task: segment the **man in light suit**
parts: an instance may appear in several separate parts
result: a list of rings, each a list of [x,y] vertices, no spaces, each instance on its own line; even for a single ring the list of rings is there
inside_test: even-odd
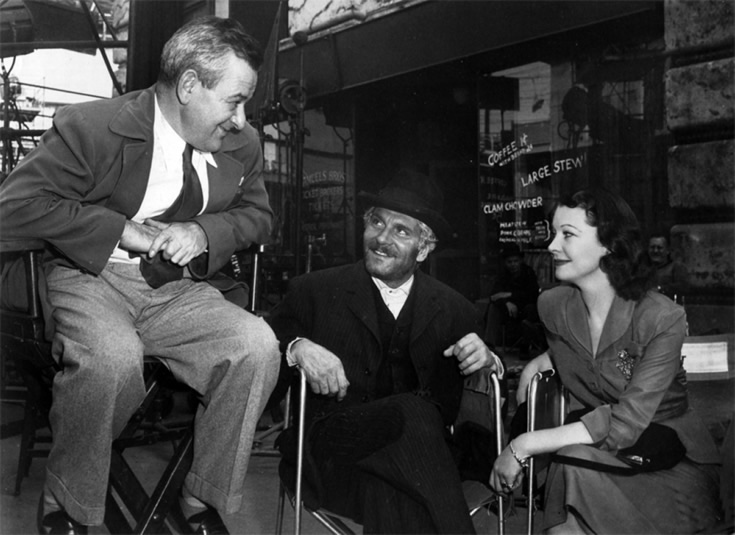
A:
[[[302,368],[312,391],[307,404],[307,468],[308,500],[363,524],[365,533],[471,533],[475,531],[463,495],[459,474],[446,441],[446,428],[454,422],[461,399],[464,377],[488,365],[502,371],[502,364],[478,336],[481,328],[476,308],[461,295],[418,269],[440,239],[447,239],[452,233],[441,214],[443,196],[438,185],[419,173],[403,169],[378,195],[360,194],[369,207],[364,217],[364,259],[356,264],[319,271],[294,279],[282,304],[274,312],[271,323],[280,340],[289,365]],[[289,477],[294,438],[289,429],[278,439],[283,455],[282,476]]]
[[[276,337],[264,322],[223,297],[221,291],[245,292],[219,272],[234,252],[268,239],[272,215],[262,177],[262,155],[257,132],[246,122],[244,106],[255,90],[262,53],[259,46],[235,20],[207,17],[190,22],[177,31],[164,47],[158,84],[114,99],[73,105],[60,110],[41,142],[4,181],[0,190],[3,239],[39,238],[50,244],[44,266],[54,323],[53,354],[63,369],[55,378],[50,419],[54,437],[38,519],[41,532],[85,533],[88,526],[103,523],[111,444],[144,397],[143,354],[161,357],[176,377],[200,394],[201,404],[196,415],[193,463],[182,490],[182,507],[194,530],[210,533],[227,533],[220,515],[239,510],[255,426],[277,378],[280,362]]]

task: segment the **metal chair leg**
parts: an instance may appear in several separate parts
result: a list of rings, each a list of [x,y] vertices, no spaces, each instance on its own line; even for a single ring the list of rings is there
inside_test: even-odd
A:
[[[527,407],[527,431],[533,431],[537,429],[539,386],[542,381],[548,382],[552,380],[556,374],[554,368],[535,374],[530,383],[528,388]],[[532,535],[534,526],[535,500],[535,460],[533,456],[529,458],[528,468],[526,472],[527,498],[527,534]],[[553,401],[558,402],[558,413],[552,416],[556,419],[551,426],[557,426],[563,424],[567,409],[567,394],[563,386],[559,382],[558,387],[551,391],[551,395],[554,397]],[[544,427],[551,427],[548,424]]]
[[[498,457],[503,449],[503,421],[501,409],[501,392],[499,380],[496,373],[492,373],[490,376],[493,387],[494,428],[496,444],[496,453]],[[504,535],[505,531],[505,509],[504,505],[505,500],[502,495],[498,495],[498,535]]]

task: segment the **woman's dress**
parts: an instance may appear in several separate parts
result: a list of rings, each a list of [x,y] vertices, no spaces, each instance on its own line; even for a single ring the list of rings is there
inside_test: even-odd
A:
[[[562,286],[543,292],[539,298],[539,312],[547,333],[550,357],[564,385],[572,395],[573,403],[589,410],[581,419],[595,442],[592,446],[576,445],[561,449],[558,453],[605,463],[626,466],[615,459],[615,453],[634,444],[649,423],[656,422],[673,428],[686,448],[686,458],[670,469],[634,475],[619,475],[563,464],[552,463],[547,477],[543,527],[547,529],[564,522],[570,508],[589,532],[609,534],[628,533],[695,533],[711,527],[719,520],[720,510],[718,469],[720,456],[707,428],[688,405],[686,374],[682,366],[681,349],[686,334],[686,318],[683,308],[656,292],[650,292],[638,302],[615,298],[602,332],[596,356],[592,352],[585,307],[578,289],[572,286]]]

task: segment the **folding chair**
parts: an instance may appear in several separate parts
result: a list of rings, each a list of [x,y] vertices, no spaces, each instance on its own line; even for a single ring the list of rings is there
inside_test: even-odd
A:
[[[105,519],[105,525],[112,534],[147,533],[171,533],[165,522],[181,533],[190,529],[178,507],[172,507],[177,501],[180,488],[191,464],[193,449],[193,413],[177,420],[164,417],[161,393],[186,388],[173,378],[165,365],[153,356],[146,356],[144,360],[146,379],[146,394],[143,401],[120,435],[113,441]],[[54,376],[60,368],[51,356],[50,345],[46,338],[39,283],[42,256],[46,244],[39,240],[0,241],[0,250],[3,279],[8,282],[6,270],[18,269],[24,277],[26,283],[22,289],[3,282],[3,305],[0,309],[0,340],[3,364],[15,367],[20,373],[26,387],[24,421],[14,493],[19,494],[23,477],[27,475],[32,458],[48,456],[49,447],[40,447],[51,438],[37,435],[37,429],[48,425],[47,417],[51,404],[51,389]],[[175,450],[150,496],[123,455],[127,448],[154,444],[163,441],[171,441]],[[256,263],[250,283],[253,289],[257,288],[258,271]],[[7,297],[14,297],[19,304],[10,306]],[[254,246],[252,252],[262,252],[259,246]]]
[[[558,375],[554,369],[549,369],[535,374],[528,386],[527,409],[527,431],[557,427],[563,424],[568,408],[568,394],[561,383]],[[526,476],[527,508],[527,535],[533,534],[533,523],[536,506],[535,494],[536,486],[536,463],[537,459],[530,456]]]
[[[452,432],[467,421],[478,425],[492,433],[494,443],[493,460],[500,454],[505,444],[503,420],[503,391],[496,373],[485,369],[468,376],[465,380],[464,389],[458,416],[452,428]],[[505,498],[501,495],[497,494],[489,488],[488,482],[482,483],[475,480],[463,481],[463,489],[470,513],[473,517],[483,509],[489,509],[493,503],[497,503],[498,534],[503,535],[505,527]]]
[[[246,250],[233,255],[231,261],[235,278],[241,277],[243,256],[250,256],[250,277],[248,281],[250,289],[250,297],[247,309],[253,314],[264,318],[268,313],[258,306],[262,281],[261,273],[262,265],[262,257],[265,252],[266,246],[261,244],[255,244]],[[283,430],[284,422],[277,422],[269,428],[255,433],[251,456],[276,457],[280,455],[276,449],[269,450],[261,448],[268,437]],[[268,404],[280,402],[279,393],[275,391]]]
[[[145,366],[147,373],[145,398],[119,437],[113,441],[105,523],[111,533],[171,533],[164,525],[191,462],[192,430],[191,420],[185,420],[173,425],[163,426],[158,396],[167,381],[172,381],[166,367],[152,356],[145,356]],[[51,388],[54,376],[60,368],[51,356],[50,345],[46,338],[39,283],[41,272],[41,258],[46,244],[38,240],[0,241],[3,275],[9,269],[21,269],[26,281],[22,291],[6,279],[2,290],[20,297],[18,305],[10,305],[5,298],[0,313],[0,337],[4,364],[15,367],[21,374],[26,387],[24,422],[14,493],[19,494],[23,477],[27,475],[33,457],[47,457],[50,448],[37,447],[51,438],[37,436],[37,431],[47,419],[51,403]],[[162,440],[171,440],[177,443],[174,454],[150,497],[125,459],[122,452],[129,447],[152,444]],[[181,527],[181,517],[172,520]]]
[[[150,368],[146,383],[147,391],[145,399],[122,433],[113,443],[112,462],[110,476],[110,487],[106,504],[106,524],[112,533],[168,533],[164,521],[168,519],[172,527],[185,534],[190,528],[178,507],[172,507],[178,500],[179,491],[190,468],[193,452],[193,418],[189,421],[172,422],[162,426],[160,415],[155,406],[162,388],[180,389],[182,385],[174,380],[164,364],[152,357],[146,357],[145,362]],[[123,452],[126,448],[151,444],[170,440],[174,445],[173,455],[163,472],[155,489],[149,497],[124,457]],[[264,245],[254,244],[250,248],[233,255],[233,271],[238,268],[235,260],[250,257],[251,270],[248,282],[250,289],[248,310],[254,314],[258,313],[256,309],[260,278],[260,256],[264,250]],[[278,430],[270,429],[255,436],[252,455],[268,455],[257,447],[265,436]],[[135,527],[128,524],[121,505],[136,519]],[[118,500],[113,499],[113,488]]]
[[[276,533],[280,535],[283,531],[283,522],[285,501],[288,496],[294,509],[294,534],[301,535],[302,514],[304,510],[317,520],[333,535],[353,535],[354,531],[337,515],[323,509],[313,509],[304,503],[303,497],[304,442],[307,389],[306,375],[302,371],[299,375],[298,391],[297,440],[296,481],[294,490],[288,488],[282,480],[280,484],[277,514]],[[469,391],[475,394],[485,392],[486,402],[486,418],[482,425],[494,432],[496,456],[502,451],[504,441],[501,408],[502,403],[500,385],[496,372],[479,371],[465,381],[464,403]],[[498,531],[500,535],[504,534],[505,525],[503,496],[496,495],[485,485],[485,492],[477,492],[478,482],[464,482],[465,495],[473,498],[467,503],[472,516],[496,500],[498,504]],[[283,421],[289,422],[289,413],[291,390],[286,399],[287,413]]]
[[[34,240],[12,242],[0,241],[1,268],[3,277],[2,302],[0,309],[0,347],[2,351],[3,381],[8,380],[9,376],[17,375],[26,389],[23,395],[24,415],[14,495],[19,495],[23,478],[28,474],[32,459],[47,456],[51,439],[37,433],[38,428],[48,427],[47,415],[51,404],[51,385],[58,368],[55,362],[50,357],[50,345],[44,337],[44,322],[37,292],[40,257],[44,249],[43,242]],[[26,278],[27,283],[19,287],[10,286],[9,279],[16,274]],[[17,273],[10,272],[17,269]]]

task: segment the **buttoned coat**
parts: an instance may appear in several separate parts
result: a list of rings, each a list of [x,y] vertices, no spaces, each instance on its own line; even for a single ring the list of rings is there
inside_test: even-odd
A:
[[[373,282],[361,261],[354,264],[315,272],[293,279],[286,297],[274,312],[271,324],[284,349],[295,337],[304,337],[327,348],[340,358],[350,385],[343,401],[339,402],[334,398],[310,393],[311,398],[307,404],[308,418],[322,416],[339,407],[371,401],[376,398],[376,373],[383,355],[380,338]],[[409,342],[409,355],[417,373],[419,384],[418,393],[425,396],[439,407],[446,426],[453,423],[458,411],[463,389],[463,377],[459,372],[456,357],[443,357],[442,352],[470,332],[478,333],[480,328],[478,311],[467,299],[454,290],[419,270],[415,274],[415,278],[411,291],[414,300],[413,317]]]
[[[720,457],[708,430],[688,404],[686,373],[682,365],[681,350],[686,331],[686,316],[683,308],[657,292],[650,292],[637,302],[615,297],[601,334],[596,354],[593,354],[585,306],[579,290],[572,286],[561,286],[542,293],[539,299],[539,313],[546,329],[550,355],[563,383],[580,403],[592,411],[583,416],[582,420],[596,444],[602,449],[614,452],[633,445],[652,421],[674,428],[686,448],[688,458],[699,463],[720,463]]]
[[[39,147],[31,151],[5,180],[0,188],[0,213],[3,239],[42,239],[52,246],[51,262],[77,267],[93,274],[100,274],[120,239],[126,221],[137,213],[146,191],[153,154],[154,86],[113,99],[95,101],[69,106],[59,110],[50,129],[42,136]],[[262,176],[262,155],[257,132],[247,124],[241,132],[228,134],[224,139],[221,150],[213,154],[217,167],[208,164],[209,199],[203,213],[193,219],[203,228],[208,240],[208,252],[198,258],[196,276],[203,279],[213,278],[236,250],[246,249],[252,242],[263,243],[268,239],[272,217]]]

